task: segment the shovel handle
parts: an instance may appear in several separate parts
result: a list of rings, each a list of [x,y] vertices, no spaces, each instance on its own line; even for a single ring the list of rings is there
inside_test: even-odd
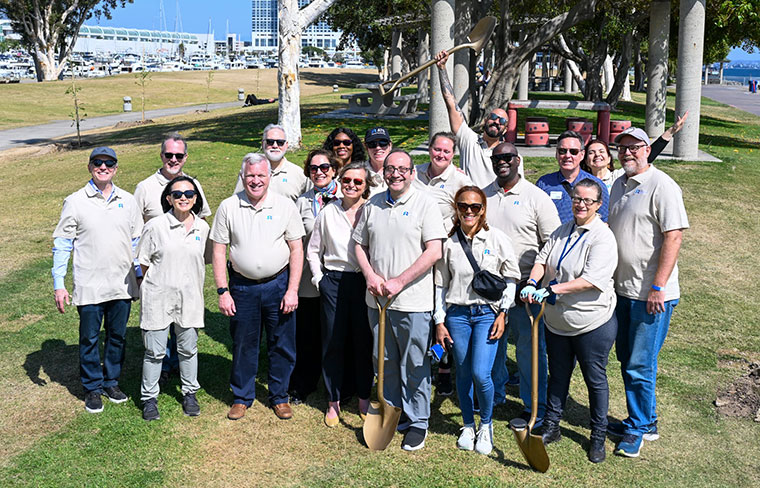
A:
[[[400,83],[416,75],[434,65],[437,61],[433,58],[405,75],[395,80],[389,80],[379,84],[380,94],[385,95],[392,92],[397,89]],[[473,43],[467,43],[458,45],[447,51],[450,55],[451,54],[461,49],[471,47]],[[385,86],[389,84],[393,84],[386,91]]]
[[[384,396],[384,365],[385,361],[384,356],[385,340],[386,313],[388,308],[393,301],[395,297],[390,297],[382,307],[377,297],[375,295],[374,299],[378,309],[378,341],[377,388],[378,398],[381,406],[386,404]]]
[[[532,357],[531,364],[531,416],[528,425],[528,431],[531,432],[537,418],[538,406],[538,354],[539,326],[541,318],[544,314],[546,302],[542,301],[540,311],[534,319],[528,303],[525,303],[525,308],[530,321],[532,323],[531,340]]]

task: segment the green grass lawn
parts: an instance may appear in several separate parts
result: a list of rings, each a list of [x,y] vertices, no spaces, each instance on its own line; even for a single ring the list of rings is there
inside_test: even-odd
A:
[[[333,430],[323,426],[324,389],[311,396],[307,404],[294,407],[294,420],[280,422],[260,401],[266,402],[266,355],[262,355],[257,400],[244,419],[233,423],[224,418],[232,398],[227,382],[231,361],[228,321],[218,312],[210,266],[206,282],[206,327],[199,337],[200,418],[182,416],[178,379],[159,398],[161,421],[144,423],[139,404],[142,345],[137,319],[139,302],[134,305],[128,331],[127,354],[121,384],[131,401],[121,405],[106,404],[104,413],[95,416],[84,412],[78,375],[77,314],[71,308],[63,316],[54,310],[50,272],[52,235],[65,196],[81,187],[89,177],[86,167],[88,150],[0,160],[0,224],[4,230],[0,240],[0,431],[0,486],[9,486],[317,486],[756,486],[760,475],[760,423],[717,415],[712,404],[717,391],[743,372],[745,361],[760,360],[760,321],[756,309],[760,294],[753,278],[760,268],[754,246],[760,227],[753,196],[760,184],[760,118],[704,99],[700,147],[723,160],[719,163],[687,162],[658,164],[681,185],[691,227],[685,234],[680,261],[682,297],[659,361],[658,404],[661,440],[644,444],[639,460],[613,457],[609,441],[607,462],[595,466],[586,461],[589,410],[586,389],[576,368],[563,426],[563,439],[547,448],[552,465],[545,475],[528,470],[507,423],[522,410],[514,389],[508,390],[508,403],[495,409],[495,451],[487,457],[455,449],[461,421],[456,398],[433,396],[430,435],[423,450],[410,454],[401,450],[399,435],[385,452],[371,452],[359,442],[361,427],[355,400],[344,407],[343,425]],[[150,126],[109,132],[96,137],[117,150],[120,164],[116,184],[130,191],[157,168],[160,134],[176,129],[188,136],[190,156],[185,170],[201,180],[213,209],[232,192],[242,156],[260,146],[261,129],[278,116],[272,105],[250,109],[234,109],[162,120]],[[300,165],[308,148],[319,145],[332,128],[343,124],[361,133],[374,124],[373,120],[322,120],[311,116],[345,104],[333,93],[303,97],[303,149],[287,157]],[[420,121],[385,122],[397,146],[411,148],[427,138],[427,127]],[[610,418],[621,419],[626,415],[620,368],[613,351],[608,370],[610,385]],[[640,125],[644,118],[643,96],[636,94],[634,103],[623,103],[614,118],[627,118]],[[525,160],[531,181],[556,168],[556,163],[546,158]],[[562,126],[566,112],[545,113]]]

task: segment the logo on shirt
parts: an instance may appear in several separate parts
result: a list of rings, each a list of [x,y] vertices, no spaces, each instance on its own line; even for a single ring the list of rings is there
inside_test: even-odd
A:
[[[121,203],[119,203],[118,206],[118,208],[123,208],[123,204]]]
[[[444,189],[445,187],[444,183],[443,185],[442,183],[439,187],[439,188]]]
[[[520,202],[516,200],[516,201],[513,202],[513,205],[519,205],[520,203]]]
[[[287,178],[283,178],[282,181],[283,182],[287,182],[288,181]]]
[[[489,255],[491,254],[491,250],[487,249],[485,249],[483,254],[485,255]]]
[[[645,192],[645,191],[639,188],[635,189],[633,193],[636,194],[644,194]]]
[[[267,215],[266,218],[266,220],[273,220],[273,216],[271,215]]]
[[[409,216],[409,212],[407,211],[405,211],[401,214],[404,216]]]
[[[201,240],[200,236],[196,236],[195,240],[198,241],[200,241]]]

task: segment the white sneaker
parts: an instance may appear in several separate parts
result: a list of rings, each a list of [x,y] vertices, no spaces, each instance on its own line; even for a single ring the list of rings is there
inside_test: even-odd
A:
[[[490,454],[493,448],[493,423],[483,425],[482,422],[477,432],[476,436],[475,451],[481,454],[486,455]]]
[[[470,425],[466,425],[460,429],[462,431],[458,439],[457,443],[457,447],[462,450],[472,451],[474,449],[475,437],[475,428],[474,424]]]

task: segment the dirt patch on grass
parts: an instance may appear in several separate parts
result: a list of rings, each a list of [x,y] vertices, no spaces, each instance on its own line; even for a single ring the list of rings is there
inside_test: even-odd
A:
[[[7,332],[18,332],[27,326],[35,323],[44,318],[44,315],[34,314],[27,314],[14,320],[8,320],[7,317],[0,319],[0,330]]]
[[[753,418],[756,422],[760,422],[760,362],[754,362],[749,364],[747,372],[741,376],[737,378],[729,385],[718,393],[715,403],[718,412],[723,415],[728,416],[748,418]]]
[[[156,123],[151,119],[145,119],[147,120],[135,121],[122,121],[117,123],[113,128],[120,129],[136,127]]]

